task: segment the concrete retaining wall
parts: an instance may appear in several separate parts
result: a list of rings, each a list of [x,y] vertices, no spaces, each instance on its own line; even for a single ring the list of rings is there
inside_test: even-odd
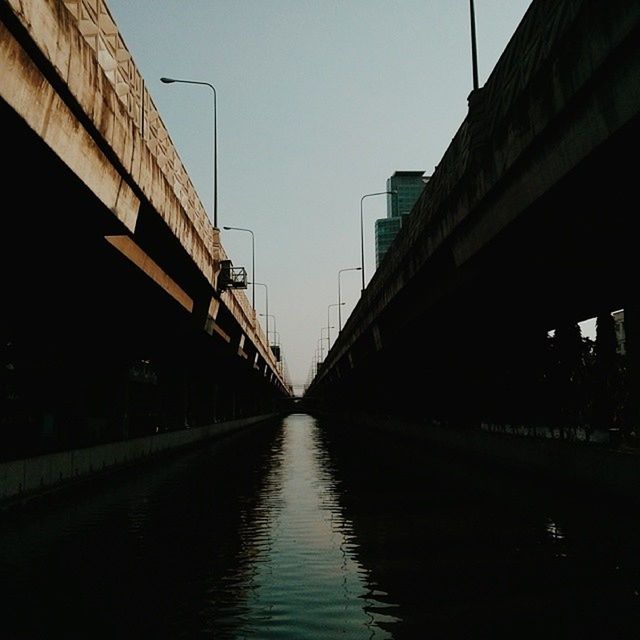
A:
[[[640,502],[640,450],[613,447],[607,444],[565,441],[486,432],[480,429],[449,428],[435,425],[406,422],[391,418],[358,415],[338,416],[345,424],[352,423],[364,428],[373,428],[384,431],[390,437],[397,436],[414,438],[466,454],[474,455],[505,466],[538,473],[564,481],[606,490],[623,497]]]
[[[108,470],[137,463],[166,451],[190,446],[199,442],[215,438],[275,418],[278,414],[268,414],[186,430],[165,433],[79,449],[43,455],[31,458],[0,463],[0,505],[35,496],[80,479],[85,479]]]

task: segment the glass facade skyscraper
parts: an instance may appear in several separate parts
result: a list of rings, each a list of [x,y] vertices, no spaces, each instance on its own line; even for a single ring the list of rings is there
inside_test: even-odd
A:
[[[387,190],[396,193],[387,195],[387,217],[375,221],[375,231],[376,267],[378,267],[402,225],[403,219],[409,215],[418,198],[421,194],[428,179],[422,171],[397,171],[387,179]]]

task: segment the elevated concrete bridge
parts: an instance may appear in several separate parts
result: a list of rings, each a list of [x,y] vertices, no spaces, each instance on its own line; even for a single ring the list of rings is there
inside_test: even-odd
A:
[[[468,113],[412,211],[304,395],[306,404],[327,409],[399,416],[463,425],[479,425],[485,421],[520,423],[545,421],[540,381],[546,333],[568,322],[577,322],[624,307],[633,420],[638,422],[638,376],[640,345],[636,219],[638,210],[637,157],[640,120],[640,4],[632,0],[534,0],[483,88],[471,92]]]
[[[219,230],[212,225],[103,0],[0,0],[0,121],[3,133],[2,300],[1,328],[3,458],[11,458],[278,413],[282,400],[291,396],[291,388],[243,289],[230,286],[223,268],[230,263],[220,242]]]
[[[545,341],[549,330],[617,309],[624,308],[631,425],[638,425],[640,346],[635,227],[637,196],[635,156],[640,136],[640,5],[634,0],[534,0],[484,87],[469,94],[469,111],[404,225],[300,402],[294,404],[290,387],[242,290],[227,287],[222,269],[228,259],[110,15],[103,0],[0,0],[0,120],[4,132],[2,267],[3,276],[0,355],[3,445],[0,466],[0,499],[24,494],[39,488],[296,409],[340,412],[476,428],[487,423],[544,424],[559,414],[545,395]]]

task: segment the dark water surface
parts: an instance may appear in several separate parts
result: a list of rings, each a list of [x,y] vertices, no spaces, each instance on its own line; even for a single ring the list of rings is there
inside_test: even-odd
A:
[[[640,522],[637,506],[498,470],[411,442],[353,430],[347,425],[325,422],[297,413],[276,424],[247,431],[201,449],[133,470],[0,516],[0,640],[43,638],[241,638],[312,640],[395,638],[640,638]]]

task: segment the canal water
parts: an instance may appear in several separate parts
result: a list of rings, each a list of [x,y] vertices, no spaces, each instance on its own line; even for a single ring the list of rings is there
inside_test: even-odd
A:
[[[640,638],[640,524],[636,506],[586,491],[511,473],[409,440],[354,429],[351,425],[325,421],[295,413],[282,421],[251,429],[199,449],[133,469],[0,515],[0,637],[4,640],[126,638],[246,638],[296,640],[466,638]]]

